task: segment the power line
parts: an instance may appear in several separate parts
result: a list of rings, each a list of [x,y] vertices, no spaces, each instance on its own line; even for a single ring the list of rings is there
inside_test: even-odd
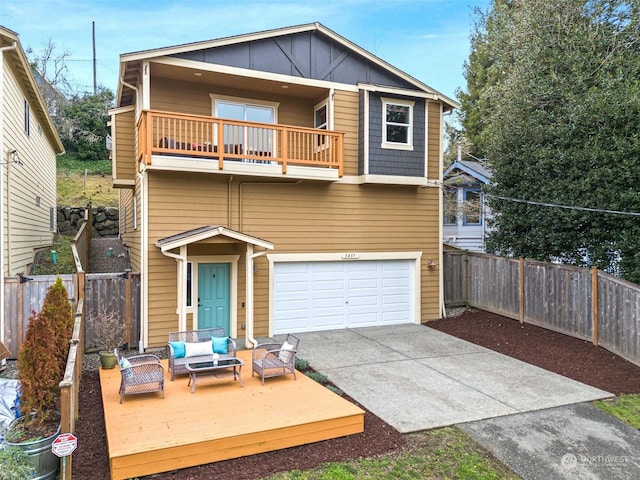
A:
[[[628,212],[604,209],[570,206],[558,204],[520,199],[510,197],[506,197],[489,194],[485,194],[484,196],[496,198],[502,200],[534,205],[572,210],[593,212],[632,216],[640,217],[640,212]]]

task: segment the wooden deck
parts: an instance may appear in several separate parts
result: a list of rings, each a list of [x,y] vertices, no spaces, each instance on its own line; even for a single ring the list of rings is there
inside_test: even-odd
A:
[[[195,393],[191,395],[187,376],[179,376],[171,383],[165,360],[165,399],[158,393],[125,396],[124,404],[119,403],[118,391],[120,378],[119,370],[100,370],[100,374],[111,475],[111,480],[121,480],[306,444],[357,433],[364,432],[364,411],[299,372],[295,381],[291,375],[268,379],[262,387],[259,377],[251,377],[251,351],[240,351],[237,355],[246,362],[242,370],[243,388],[231,378],[222,380],[204,379],[198,381]]]

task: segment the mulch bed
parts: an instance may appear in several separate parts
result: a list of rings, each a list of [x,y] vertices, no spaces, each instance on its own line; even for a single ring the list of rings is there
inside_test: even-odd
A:
[[[606,350],[590,343],[527,324],[521,325],[516,321],[486,312],[473,310],[465,312],[459,316],[430,322],[431,327],[615,394],[628,393],[640,393],[640,367],[626,361]],[[404,436],[361,406],[366,411],[364,433],[298,447],[148,476],[143,479],[170,480],[207,480],[223,476],[241,480],[261,479],[279,471],[311,469],[323,463],[375,456],[399,450],[406,445]],[[109,479],[109,468],[98,371],[86,371],[83,375],[80,390],[80,416],[77,426],[78,447],[73,456],[73,477],[79,479]]]

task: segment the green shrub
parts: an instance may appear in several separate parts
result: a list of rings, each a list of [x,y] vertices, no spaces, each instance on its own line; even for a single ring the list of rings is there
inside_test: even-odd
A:
[[[304,371],[308,370],[309,366],[309,362],[307,360],[299,358],[295,358],[295,369],[299,371]]]
[[[340,389],[337,387],[333,385],[326,385],[326,388],[339,396],[343,396],[344,394],[344,392]]]
[[[329,382],[327,376],[321,373],[317,372],[306,372],[305,375],[317,382],[323,385]]]
[[[33,466],[30,461],[28,456],[23,450],[18,447],[5,445],[4,448],[0,449],[0,480],[23,480],[35,478],[36,473]]]
[[[73,317],[67,291],[59,277],[47,292],[41,312],[32,314],[29,320],[25,340],[18,353],[18,376],[22,390],[21,403],[21,412],[24,418],[31,418],[33,424],[41,423],[49,419],[57,411],[60,393],[59,384],[63,379],[68,353],[68,342],[72,334],[73,324]]]

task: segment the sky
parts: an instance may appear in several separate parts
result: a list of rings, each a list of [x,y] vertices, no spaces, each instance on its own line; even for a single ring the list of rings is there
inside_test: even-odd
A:
[[[267,0],[43,0],[0,0],[0,25],[17,32],[24,49],[30,47],[37,52],[50,39],[55,43],[57,52],[69,51],[67,79],[81,92],[93,92],[93,62],[92,29],[95,21],[96,74],[97,84],[117,91],[120,54],[297,25],[318,22],[454,100],[456,88],[465,89],[464,64],[469,55],[470,35],[473,29],[475,7],[485,11],[491,0]]]

